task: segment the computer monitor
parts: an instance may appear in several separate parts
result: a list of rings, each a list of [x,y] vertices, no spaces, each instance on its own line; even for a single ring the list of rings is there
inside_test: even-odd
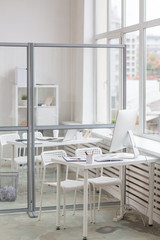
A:
[[[134,141],[133,131],[134,131],[136,124],[137,115],[137,111],[135,110],[119,110],[117,117],[114,131],[110,148],[110,152],[114,152],[128,147],[132,147],[133,149],[134,157],[136,158],[139,154],[138,148],[137,147]]]

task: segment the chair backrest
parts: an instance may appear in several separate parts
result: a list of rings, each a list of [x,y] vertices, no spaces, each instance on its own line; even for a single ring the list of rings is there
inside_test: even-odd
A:
[[[49,163],[53,162],[52,159],[53,158],[55,157],[53,156],[59,157],[63,157],[67,156],[66,152],[63,150],[54,150],[50,151],[43,151],[41,154],[42,159],[42,163],[44,166],[48,164]]]
[[[42,133],[37,131],[36,133],[35,131],[35,138],[38,137],[43,137],[43,134]],[[22,136],[23,139],[27,139],[27,133],[23,133]]]
[[[44,167],[51,163],[53,163],[52,167],[53,165],[54,167],[54,161],[52,160],[55,156],[58,157],[63,157],[67,156],[66,152],[63,150],[53,150],[51,151],[44,151],[41,153],[42,163],[42,164]],[[66,180],[68,177],[68,165],[66,168]],[[56,167],[56,164],[55,165]]]
[[[11,155],[9,154],[11,154],[8,148],[7,149],[4,147],[8,145],[8,141],[15,141],[15,140],[20,138],[20,136],[16,133],[12,133],[10,134],[6,134],[0,135],[0,159],[11,160]],[[0,164],[1,166],[1,162]]]
[[[18,134],[14,133],[12,134],[6,134],[0,135],[0,142],[1,146],[8,145],[8,141],[13,141],[20,138]]]
[[[89,154],[97,155],[101,155],[102,153],[102,152],[101,148],[97,147],[93,147],[89,148],[80,148],[76,149],[75,154],[77,155],[75,156],[81,157],[82,157],[82,158],[86,156],[86,152]]]

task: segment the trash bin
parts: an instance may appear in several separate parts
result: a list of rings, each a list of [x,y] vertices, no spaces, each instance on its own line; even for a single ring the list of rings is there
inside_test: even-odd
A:
[[[0,172],[0,201],[15,201],[17,197],[18,180],[18,174],[19,176],[18,172]]]

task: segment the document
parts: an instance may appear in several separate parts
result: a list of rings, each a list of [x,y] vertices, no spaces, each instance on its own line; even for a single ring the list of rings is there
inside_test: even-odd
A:
[[[68,162],[84,162],[87,160],[85,158],[75,157],[77,156],[73,157],[62,157]]]

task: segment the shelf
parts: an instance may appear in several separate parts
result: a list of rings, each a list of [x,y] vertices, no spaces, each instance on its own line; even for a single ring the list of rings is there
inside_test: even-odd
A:
[[[58,85],[47,84],[45,85],[35,85],[34,90],[34,101],[35,105],[34,107],[35,113],[36,125],[51,125],[58,124]],[[22,105],[21,101],[22,95],[27,94],[27,87],[23,86],[20,86],[16,85],[16,123],[26,123],[27,119],[27,105]],[[49,106],[38,106],[38,104],[42,103],[44,105],[49,97],[52,101],[48,103],[52,105]]]

